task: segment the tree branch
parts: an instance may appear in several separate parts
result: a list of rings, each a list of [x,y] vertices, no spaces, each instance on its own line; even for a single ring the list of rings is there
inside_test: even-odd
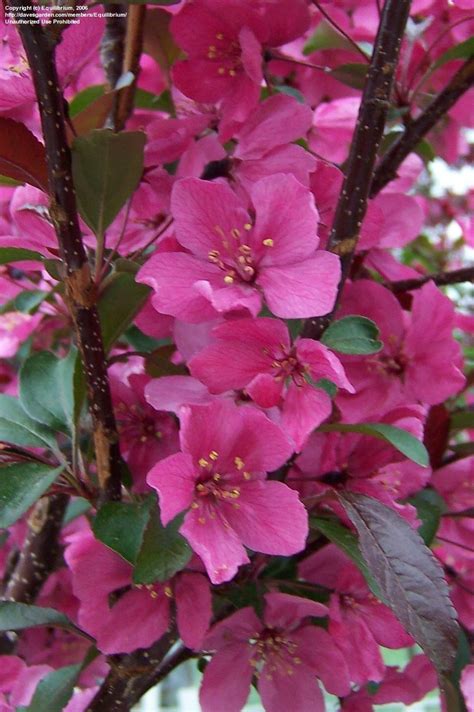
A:
[[[370,189],[378,150],[383,134],[401,42],[410,9],[410,0],[386,0],[383,10],[364,89],[351,147],[346,174],[339,199],[327,247],[341,257],[342,274],[338,292],[339,298],[351,265],[359,237],[361,226],[366,213]],[[303,330],[303,337],[318,339],[332,319],[332,315],[337,307],[338,298],[332,314],[307,320]]]
[[[386,285],[392,292],[399,293],[414,290],[420,288],[429,281],[432,281],[439,286],[443,286],[466,282],[472,282],[474,279],[474,266],[455,270],[422,276],[415,278],[393,282]]]
[[[64,515],[69,499],[66,495],[59,494],[46,497],[42,497],[37,503],[28,519],[28,531],[17,563],[7,583],[1,599],[25,603],[32,603],[36,598],[43,584],[55,567],[57,563],[60,550],[58,541]]]
[[[374,197],[392,180],[397,177],[397,171],[403,161],[416,147],[424,137],[449,110],[456,102],[474,83],[474,57],[465,62],[443,90],[437,95],[420,116],[409,124],[399,139],[394,142],[384,155],[376,169],[370,191],[370,197]]]
[[[117,15],[125,10],[125,6],[121,4],[109,4],[108,9],[112,16],[106,18],[105,30],[101,41],[100,50],[101,60],[110,90],[114,89],[122,73],[122,69],[124,50],[124,42],[126,30],[126,19]]]
[[[153,686],[157,671],[176,639],[176,630],[166,634],[152,646],[146,650],[139,649],[129,654],[109,656],[107,660],[111,664],[111,669],[96,695],[87,708],[86,712],[128,712],[147,690]]]
[[[64,100],[60,87],[55,64],[54,50],[40,25],[19,23],[18,28],[31,70],[40,112],[47,159],[50,200],[50,215],[54,225],[66,274],[65,278],[66,296],[83,362],[91,412],[98,476],[102,499],[119,499],[121,492],[121,463],[118,439],[96,302],[96,296],[86,252],[83,243],[78,219],[71,167],[71,155],[67,140],[65,127]],[[12,6],[25,8],[23,0],[13,0]],[[31,5],[28,11],[34,13]]]
[[[122,70],[122,74],[129,72],[133,74],[134,78],[132,82],[118,92],[114,108],[114,117],[113,121],[115,131],[121,131],[124,127],[133,109],[134,99],[137,80],[140,68],[140,60],[143,44],[143,39],[144,25],[146,14],[146,5],[138,5],[130,4],[129,7],[125,40],[125,45]]]

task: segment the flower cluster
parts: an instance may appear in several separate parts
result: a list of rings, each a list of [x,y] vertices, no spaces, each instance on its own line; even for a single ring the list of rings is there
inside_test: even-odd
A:
[[[56,52],[57,92],[64,95],[78,213],[65,215],[54,182],[65,177],[54,163],[21,33],[13,24],[2,23],[0,135],[0,513],[2,566],[0,712],[26,707],[52,689],[66,712],[131,707],[146,690],[186,660],[198,659],[202,677],[200,702],[203,712],[241,712],[254,685],[266,712],[324,712],[328,695],[337,696],[342,712],[368,712],[389,701],[411,706],[448,678],[452,694],[474,711],[474,669],[466,655],[474,630],[474,469],[472,395],[473,320],[463,282],[474,275],[462,265],[473,246],[472,194],[436,196],[428,171],[434,154],[463,166],[470,152],[464,128],[472,124],[472,90],[464,86],[439,120],[366,202],[365,218],[335,244],[334,227],[352,162],[370,159],[351,153],[371,49],[377,42],[382,3],[372,0],[179,0],[147,7],[135,82],[125,73],[115,87],[105,55],[111,27],[93,12],[63,30]],[[413,0],[402,42],[378,160],[380,167],[436,96],[468,66],[474,20],[470,0]],[[88,261],[72,269],[62,238],[75,224]],[[123,125],[115,124],[123,95],[130,99]]]

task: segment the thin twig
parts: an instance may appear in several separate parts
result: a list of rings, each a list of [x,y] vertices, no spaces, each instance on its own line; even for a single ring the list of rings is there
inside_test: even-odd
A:
[[[455,270],[422,276],[415,278],[389,283],[384,285],[394,292],[399,293],[414,290],[420,288],[429,281],[432,281],[439,286],[449,285],[466,282],[472,282],[474,279],[474,266]]]
[[[348,167],[337,206],[333,224],[327,247],[341,257],[342,275],[338,292],[340,296],[352,262],[367,206],[377,153],[383,134],[400,47],[410,8],[410,0],[386,0],[384,7],[366,80],[348,162]],[[331,315],[307,320],[303,330],[303,336],[318,339],[332,319]]]
[[[125,126],[127,120],[132,112],[134,101],[137,80],[140,67],[140,60],[143,44],[143,39],[144,25],[146,14],[146,5],[129,4],[129,6],[125,39],[124,55],[123,60],[122,75],[130,72],[134,78],[132,82],[118,92],[114,108],[113,121],[115,131],[121,131]]]
[[[71,314],[84,368],[93,425],[93,432],[98,476],[102,499],[119,499],[121,492],[121,463],[119,445],[101,332],[101,327],[96,304],[96,293],[91,277],[89,264],[83,242],[78,218],[71,166],[71,155],[66,136],[64,109],[64,98],[61,91],[56,69],[54,52],[41,25],[29,24],[17,24],[31,70],[40,112],[42,128],[46,150],[50,200],[50,214],[54,225],[65,270],[66,301]],[[25,8],[23,0],[13,0],[12,6]],[[29,6],[29,12],[34,13],[33,7]]]
[[[370,63],[370,58],[345,31],[337,24],[320,4],[317,0],[312,0],[312,2],[319,11],[324,17],[338,33],[344,37],[352,46],[363,58],[365,62]]]
[[[398,140],[393,143],[384,155],[379,163],[375,172],[370,191],[370,197],[374,197],[392,180],[397,177],[397,171],[401,164],[427,134],[458,100],[474,83],[474,57],[466,61],[445,87],[433,100],[421,115],[410,123]]]

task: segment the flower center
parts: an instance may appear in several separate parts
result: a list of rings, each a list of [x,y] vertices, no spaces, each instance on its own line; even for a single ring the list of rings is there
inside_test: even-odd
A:
[[[238,455],[234,459],[233,468],[226,464],[226,472],[218,472],[218,462],[219,454],[213,449],[207,457],[200,458],[198,462],[200,473],[195,485],[193,502],[191,508],[199,511],[198,523],[205,524],[208,518],[216,519],[215,506],[222,502],[230,503],[235,510],[240,508],[238,501],[241,494],[241,482],[250,480],[252,476],[250,472],[246,471],[244,461]]]
[[[236,40],[226,37],[224,33],[218,32],[215,36],[215,41],[208,46],[207,54],[207,58],[217,64],[217,74],[221,76],[226,76],[235,77],[242,68],[240,44]]]
[[[305,376],[308,372],[308,368],[298,360],[295,349],[294,348],[280,356],[274,356],[273,358],[272,367],[274,371],[274,377],[276,381],[291,379],[295,385],[302,387],[306,382]]]
[[[215,225],[214,229],[220,239],[222,248],[209,250],[208,257],[209,261],[219,267],[224,272],[224,283],[230,285],[237,281],[248,283],[253,283],[257,276],[257,269],[260,256],[255,256],[255,250],[246,241],[247,235],[252,229],[251,223],[245,223],[241,228],[233,227],[226,232],[220,225]],[[272,238],[268,237],[261,242],[266,249],[273,247],[274,243]]]
[[[251,664],[256,670],[257,678],[261,673],[263,666],[265,666],[264,674],[268,679],[272,679],[274,673],[291,676],[295,671],[296,666],[301,665],[301,660],[296,654],[298,646],[289,636],[282,631],[270,628],[266,628],[253,639],[250,642],[253,648],[251,660]]]

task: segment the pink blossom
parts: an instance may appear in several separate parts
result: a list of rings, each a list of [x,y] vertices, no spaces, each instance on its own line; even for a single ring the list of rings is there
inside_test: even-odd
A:
[[[45,676],[53,670],[51,666],[47,665],[35,665],[28,667],[22,659],[16,656],[11,655],[0,655],[0,691],[4,696],[2,701],[0,698],[0,708],[1,712],[13,712],[20,706],[28,706],[31,701],[38,684]]]
[[[323,157],[335,162],[341,163],[346,159],[356,120],[360,101],[360,97],[346,97],[326,103],[319,104],[314,113],[313,124],[313,130],[309,138],[309,143],[312,150]]]
[[[311,624],[310,617],[323,617],[328,613],[325,606],[316,602],[283,593],[269,593],[264,596],[265,603],[263,617],[259,618],[251,607],[241,609],[213,627],[204,643],[204,648],[216,651],[205,671],[200,692],[200,700],[203,712],[239,712],[243,707],[249,693],[252,677],[256,675],[259,694],[266,712],[324,712],[325,706],[321,690],[315,676],[321,680],[328,691],[337,695],[346,695],[350,688],[349,677],[344,659],[331,637],[323,628]]]
[[[41,314],[30,315],[17,311],[10,311],[0,315],[0,358],[9,358],[14,356],[22,343],[31,335],[38,325],[42,318]]]
[[[258,102],[263,75],[262,70],[262,59],[263,47],[276,47],[301,35],[309,25],[309,12],[304,0],[278,0],[270,3],[265,0],[261,0],[257,3],[246,0],[196,0],[185,5],[172,21],[171,28],[177,44],[186,51],[188,58],[173,65],[173,78],[177,88],[186,95],[200,102],[212,104],[222,99],[221,108],[225,122],[231,121],[237,124],[244,122]]]
[[[400,702],[406,705],[411,705],[420,700],[437,685],[437,679],[435,671],[432,665],[424,655],[415,655],[403,670],[392,666],[386,667],[384,677],[377,687],[376,691],[361,689],[352,693],[343,700],[342,707],[343,712],[373,712],[375,704],[385,704],[391,702]]]
[[[329,379],[338,386],[354,392],[337,357],[324,345],[309,339],[298,339],[292,345],[286,324],[276,319],[259,318],[238,320],[224,323],[216,327],[213,332],[214,342],[194,356],[188,363],[191,373],[205,383],[213,394],[233,389],[243,389],[262,409],[280,405],[282,410],[281,424],[295,442],[297,450],[301,449],[308,434],[330,415],[332,407],[330,398],[324,390],[313,387],[319,379]]]
[[[314,170],[316,161],[308,151],[292,142],[307,135],[312,119],[311,109],[291,97],[280,94],[270,97],[259,105],[237,133],[238,144],[233,155],[233,174],[247,190],[251,190],[251,185],[263,177],[277,173],[291,173],[304,185],[308,185],[308,174]]]
[[[87,632],[95,637],[98,649],[107,654],[130,652],[138,648],[146,648],[161,638],[170,626],[170,600],[175,597],[177,612],[177,621],[181,638],[188,647],[199,647],[209,624],[211,613],[211,599],[207,581],[202,574],[182,572],[168,582],[143,585],[132,583],[133,567],[117,554],[95,539],[89,531],[83,531],[71,537],[64,556],[71,573],[74,593],[79,600],[78,624]]]
[[[292,452],[292,446],[281,430],[262,413],[246,406],[237,407],[229,401],[218,401],[206,406],[190,406],[182,409],[180,438],[182,452],[162,460],[149,473],[147,482],[159,492],[161,517],[164,526],[183,510],[187,511],[181,531],[195,552],[200,556],[213,583],[220,583],[232,579],[239,566],[250,562],[244,546],[259,552],[286,556],[299,551],[304,547],[307,531],[307,514],[296,493],[280,482],[266,480],[265,473],[283,465]]]
[[[461,678],[461,688],[467,708],[467,712],[474,712],[474,663],[465,667],[462,673]]]
[[[352,681],[358,684],[363,684],[369,681],[380,681],[384,678],[385,666],[378,646],[397,648],[412,645],[412,639],[405,632],[391,611],[370,592],[362,575],[350,560],[332,543],[306,559],[300,566],[299,573],[305,580],[335,589],[329,604],[329,633],[344,654]]]
[[[291,470],[288,483],[294,485],[305,496],[328,493],[338,489],[344,489],[365,494],[379,500],[396,511],[414,524],[415,510],[410,504],[398,504],[398,499],[404,499],[418,491],[429,481],[430,470],[408,460],[390,444],[370,436],[353,433],[314,433],[310,437],[306,446]],[[415,405],[396,408],[376,420],[405,430],[421,441],[423,437],[423,408]],[[336,511],[341,518],[345,518],[342,507],[330,497],[327,505]]]
[[[137,279],[150,285],[156,291],[151,303],[159,311],[193,323],[212,320],[220,313],[245,310],[255,317],[260,310],[263,295],[272,313],[284,318],[301,318],[328,313],[333,306],[340,274],[339,258],[330,252],[317,251],[318,239],[316,234],[317,214],[310,191],[306,189],[291,175],[278,174],[255,183],[250,192],[257,216],[253,223],[244,205],[228,186],[192,178],[179,180],[173,188],[172,209],[178,242],[189,251],[153,255],[140,271]]]
[[[356,394],[348,396],[342,393],[337,396],[337,403],[346,419],[360,421],[404,402],[417,401],[428,404],[436,404],[457,393],[466,381],[460,369],[461,357],[459,345],[452,337],[454,322],[454,309],[451,301],[431,282],[414,292],[411,313],[405,313],[396,298],[391,292],[379,284],[363,279],[346,286],[340,315],[359,314],[370,318],[377,324],[384,347],[380,352],[369,357],[345,356],[341,358],[350,380],[356,389]]]
[[[143,391],[152,378],[144,374],[130,374],[127,378],[111,377],[111,384],[121,445],[121,450],[128,464],[132,474],[136,491],[144,491],[146,475],[152,466],[158,461],[179,450],[177,428],[175,422],[167,413],[159,412],[148,404]]]

